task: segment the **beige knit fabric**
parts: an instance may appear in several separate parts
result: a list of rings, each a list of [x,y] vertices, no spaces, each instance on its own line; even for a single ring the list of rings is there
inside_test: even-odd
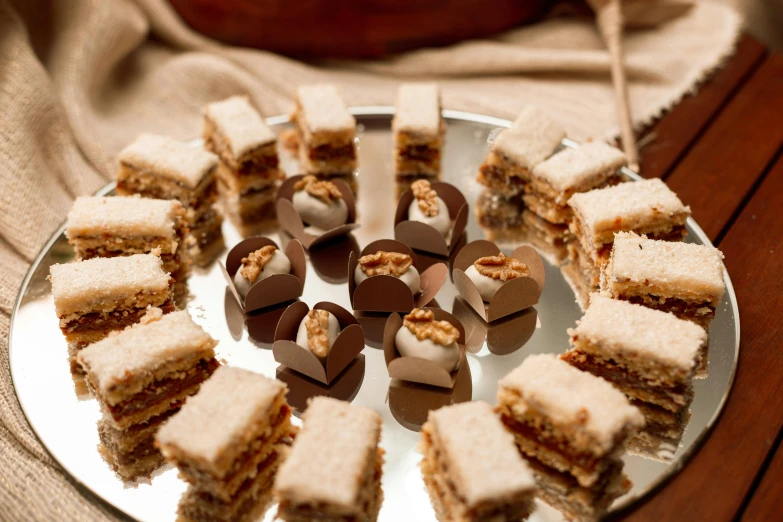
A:
[[[382,62],[310,65],[261,51],[225,47],[198,35],[182,24],[165,0],[0,0],[0,301],[0,520],[98,520],[116,516],[61,472],[31,432],[17,403],[10,378],[7,347],[9,314],[28,264],[63,219],[75,195],[94,193],[113,176],[115,153],[143,130],[187,139],[200,134],[200,110],[207,102],[246,92],[266,116],[289,111],[295,85],[324,80],[338,84],[350,104],[391,104],[400,78],[422,75],[441,84],[445,107],[512,118],[526,103],[538,104],[566,125],[571,138],[614,136],[616,127],[608,58],[591,20],[555,19],[506,33],[493,40],[467,42],[447,48],[414,52]],[[735,13],[716,5],[701,5],[686,16],[657,29],[628,34],[625,40],[633,111],[637,125],[646,125],[689,91],[731,53],[741,25]]]

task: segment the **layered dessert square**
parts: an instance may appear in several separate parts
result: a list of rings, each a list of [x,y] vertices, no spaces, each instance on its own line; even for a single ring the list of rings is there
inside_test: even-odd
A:
[[[166,459],[176,465],[182,477],[191,485],[179,503],[179,514],[184,520],[203,521],[223,520],[228,521],[241,520],[249,513],[266,505],[275,476],[296,431],[290,422],[291,410],[286,401],[287,387],[282,382],[239,368],[221,367],[181,409],[157,433],[157,443]]]
[[[187,222],[192,240],[191,248],[197,259],[202,252],[210,250],[216,245],[222,243],[222,216],[214,205],[218,196],[216,173],[219,161],[216,155],[172,138],[143,133],[135,141],[120,152],[116,191],[118,195],[129,195],[138,194],[144,197],[158,199],[176,199],[185,206],[187,213]]]
[[[502,421],[513,435],[522,453],[558,471],[572,474],[582,487],[591,487],[612,467],[622,451],[626,438],[644,425],[644,418],[637,408],[631,405],[625,395],[606,381],[589,373],[580,371],[554,355],[539,354],[528,356],[521,364],[499,382],[497,410]]]
[[[527,106],[521,112],[510,128],[501,131],[491,145],[488,153],[479,169],[477,179],[479,183],[504,196],[509,197],[522,192],[525,186],[530,180],[532,169],[552,154],[560,144],[565,135],[563,127],[550,118],[542,109],[534,106]]]
[[[619,169],[627,164],[626,156],[618,149],[602,142],[589,142],[583,144],[578,148],[566,148],[540,163],[533,168],[529,183],[526,188],[523,200],[527,208],[550,223],[564,225],[571,221],[572,213],[567,201],[575,194],[619,183],[621,179]]]
[[[219,156],[220,162],[217,172],[220,190],[229,216],[241,227],[274,218],[274,202],[280,182],[286,176],[278,167],[277,137],[266,125],[261,117],[244,96],[236,96],[208,105],[205,110],[204,133],[205,148]]]
[[[634,182],[621,183],[615,186],[574,194],[568,201],[568,205],[573,209],[574,218],[570,225],[572,231],[579,241],[580,252],[599,266],[603,266],[608,262],[615,234],[624,231],[632,231],[658,239],[669,241],[680,241],[686,236],[685,222],[690,215],[690,208],[683,205],[677,195],[668,188],[663,181],[656,178]]]
[[[180,311],[165,315],[158,308],[150,308],[140,322],[87,347],[78,354],[78,361],[86,375],[86,384],[100,404],[103,416],[97,425],[100,439],[99,451],[112,468],[125,480],[129,481],[149,474],[165,462],[154,443],[156,432],[161,426],[218,366],[214,356],[214,346],[218,343],[194,323],[186,311]]]
[[[188,311],[178,311],[163,315],[160,310],[151,308],[141,322],[103,340],[88,346],[79,353],[78,360],[86,375],[86,383],[99,402],[106,419],[114,427],[121,430],[146,422],[178,406],[189,396],[194,394],[219,365],[215,358],[214,348],[218,343],[190,318]]]
[[[87,344],[101,340],[113,331],[122,329],[139,321],[145,315],[147,306],[160,308],[164,313],[175,310],[169,274],[164,271],[160,257],[149,254],[135,254],[130,256],[106,258],[95,258],[75,263],[57,264],[50,267],[50,276],[53,298],[60,328],[69,344],[69,352],[72,372],[79,374],[80,370],[76,360],[76,353]]]
[[[445,131],[445,123],[441,114],[440,91],[435,83],[420,83],[418,84],[402,84],[398,89],[395,115],[392,121],[392,129],[394,133],[395,147],[394,156],[396,177],[418,176],[437,177],[440,173],[441,157]]]
[[[693,323],[679,319],[671,314],[654,310],[638,305],[593,294],[588,309],[575,328],[569,329],[571,349],[560,356],[563,360],[581,370],[589,372],[610,382],[631,398],[654,404],[670,411],[678,411],[690,404],[693,395],[692,380],[708,342],[707,335],[703,329]]]
[[[601,288],[614,298],[628,301],[673,314],[682,319],[688,320],[707,328],[715,313],[716,308],[722,300],[725,289],[723,270],[722,253],[713,247],[688,243],[673,243],[651,239],[631,233],[620,233],[615,236],[614,248],[605,271],[605,280]]]
[[[381,418],[375,411],[330,398],[317,397],[312,399],[302,417],[303,427],[297,436],[289,455],[279,471],[275,484],[275,494],[279,504],[278,518],[290,522],[302,522],[316,520],[331,522],[343,522],[347,520],[368,521],[376,520],[382,501],[381,481],[384,451],[378,447],[381,431]]]
[[[489,405],[484,402],[477,401],[450,406],[430,411],[427,422],[423,425],[420,446],[423,456],[420,466],[438,521],[484,521],[488,520],[507,521],[525,520],[531,511],[535,482],[531,472],[516,448],[513,437],[506,431]]]
[[[75,200],[67,219],[66,237],[75,250],[77,259],[84,260],[100,257],[114,257],[159,252],[163,269],[179,282],[186,280],[189,264],[185,243],[187,231],[184,208],[180,202],[173,200],[161,200],[136,197],[82,197]]]
[[[299,148],[299,173],[325,176],[350,176],[356,170],[357,160],[355,140],[356,136],[356,121],[348,110],[335,87],[326,83],[299,87],[296,94],[296,106],[291,118],[297,129]]]

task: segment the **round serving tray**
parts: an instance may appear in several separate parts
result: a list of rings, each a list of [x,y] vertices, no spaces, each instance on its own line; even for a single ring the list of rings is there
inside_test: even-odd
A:
[[[384,501],[379,520],[436,520],[418,469],[417,431],[430,406],[471,399],[495,403],[497,381],[531,353],[561,353],[569,346],[566,331],[582,316],[571,287],[557,265],[546,262],[546,287],[535,309],[511,317],[484,331],[474,312],[465,310],[449,280],[436,297],[438,305],[460,317],[479,342],[468,356],[468,371],[459,378],[452,394],[390,381],[379,345],[385,317],[369,315],[362,319],[368,344],[362,356],[329,388],[278,367],[270,351],[274,329],[282,308],[244,317],[228,289],[216,261],[207,268],[195,270],[190,280],[189,313],[218,341],[217,355],[231,364],[283,379],[290,387],[289,398],[296,407],[315,394],[329,394],[377,410],[383,417],[382,445],[387,452],[383,476]],[[23,282],[12,318],[10,338],[10,366],[19,401],[34,431],[51,454],[78,482],[121,511],[140,521],[174,521],[179,498],[186,488],[174,468],[166,467],[147,481],[131,485],[123,483],[97,453],[99,408],[95,400],[76,394],[68,366],[66,344],[59,330],[47,279],[50,265],[70,261],[74,255],[60,229],[44,247]],[[391,107],[352,107],[359,126],[358,214],[361,227],[348,239],[330,245],[308,259],[307,282],[302,300],[311,305],[327,299],[350,310],[346,280],[347,255],[378,238],[392,238],[396,188],[392,173]],[[705,437],[719,415],[732,385],[739,349],[739,312],[729,277],[725,274],[727,290],[711,327],[708,377],[696,380],[691,415],[678,442],[675,437],[637,454],[625,453],[623,472],[631,485],[629,491],[614,501],[612,511],[626,509],[679,470]],[[444,110],[448,126],[443,165],[443,179],[461,188],[472,207],[482,188],[474,182],[475,173],[496,133],[511,123],[497,118]],[[561,513],[540,500],[531,520],[562,521]],[[709,244],[709,240],[694,221],[687,220],[688,242]],[[469,241],[486,237],[471,208],[468,230]],[[232,246],[241,239],[233,226],[223,225],[227,245]],[[266,120],[276,131],[289,126],[286,116]],[[295,164],[287,153],[281,152],[286,172],[296,173]],[[272,521],[276,509],[273,505],[264,518]],[[267,236],[284,241],[274,230]],[[637,175],[626,170],[627,177],[639,179]],[[111,193],[112,184],[100,192]]]

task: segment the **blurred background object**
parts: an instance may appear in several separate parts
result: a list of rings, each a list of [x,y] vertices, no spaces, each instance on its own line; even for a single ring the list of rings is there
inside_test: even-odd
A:
[[[585,1],[576,0],[483,0],[444,0],[424,2],[413,0],[262,0],[168,0],[185,22],[200,33],[228,44],[259,48],[286,55],[303,58],[377,58],[422,47],[444,46],[464,40],[486,37],[525,24],[540,20],[556,4],[578,12],[590,13]],[[748,31],[774,50],[783,50],[783,0],[703,0],[732,6],[745,17]],[[624,0],[623,11],[630,27],[654,26],[661,22],[657,17],[671,18],[683,13],[692,2],[681,0]],[[647,6],[657,3],[666,5],[651,11]]]
[[[260,48],[285,55],[303,58],[376,58],[417,48],[448,45],[463,40],[488,36],[538,19],[546,13],[554,0],[445,0],[433,1],[407,0],[264,0],[169,0],[186,23],[203,34],[229,44]]]

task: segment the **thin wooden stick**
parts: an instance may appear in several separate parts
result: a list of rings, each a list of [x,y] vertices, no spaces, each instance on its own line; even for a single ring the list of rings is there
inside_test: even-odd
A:
[[[639,172],[639,156],[632,125],[627,83],[623,62],[622,39],[623,21],[620,0],[610,0],[597,10],[597,24],[607,46],[610,55],[611,71],[616,100],[616,108],[619,120],[622,145],[628,159],[629,167],[635,171]]]

